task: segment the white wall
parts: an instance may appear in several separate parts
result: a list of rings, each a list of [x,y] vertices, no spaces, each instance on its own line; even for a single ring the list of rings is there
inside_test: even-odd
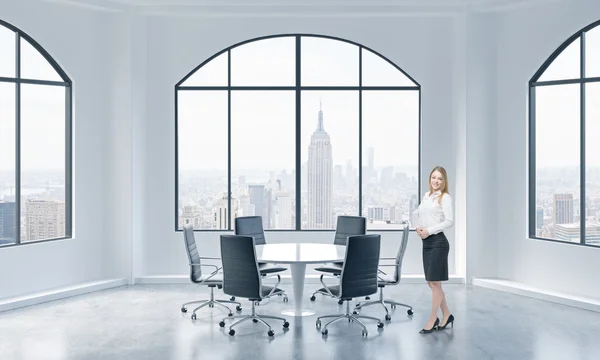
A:
[[[497,227],[503,232],[498,235],[498,276],[547,289],[585,296],[600,298],[600,288],[596,286],[600,269],[600,249],[529,239],[527,235],[527,168],[528,147],[527,142],[527,101],[528,81],[547,58],[569,37],[582,28],[600,18],[600,2],[593,0],[579,0],[547,5],[539,8],[502,14],[497,17],[497,71],[495,80],[497,84],[497,126],[496,189],[492,188],[497,206]]]
[[[106,240],[107,212],[118,207],[119,199],[114,197],[106,180],[112,171],[109,166],[112,136],[116,134],[113,127],[118,104],[116,100],[120,86],[111,77],[119,60],[114,58],[114,45],[120,37],[120,17],[111,13],[99,12],[27,0],[0,3],[0,17],[28,34],[44,47],[72,79],[74,86],[74,195],[74,239],[0,248],[0,298],[24,294],[106,278],[113,265],[106,262],[107,253],[114,254],[114,240]],[[117,91],[114,98],[109,95]]]
[[[469,282],[474,277],[492,277],[496,275],[497,267],[497,215],[495,207],[488,204],[496,198],[493,190],[496,186],[495,167],[492,161],[496,156],[496,139],[495,88],[494,84],[496,64],[494,16],[489,14],[475,14],[466,17],[466,54],[464,63],[467,68],[466,75],[466,114],[466,165],[467,169],[466,184],[466,216],[467,238],[466,263],[467,278]]]
[[[438,164],[446,167],[451,183],[451,192],[455,190],[455,158],[453,154],[453,106],[453,56],[454,24],[452,18],[440,17],[418,18],[413,17],[349,19],[339,18],[250,18],[220,19],[184,17],[170,18],[150,17],[147,22],[147,121],[145,129],[140,129],[139,136],[145,136],[147,163],[145,170],[145,204],[143,253],[134,275],[185,274],[189,271],[181,232],[174,232],[174,189],[175,185],[174,166],[174,85],[193,68],[213,54],[240,41],[264,35],[287,33],[309,33],[336,36],[357,42],[376,50],[400,66],[422,85],[422,186],[425,190],[430,169]],[[268,242],[302,241],[332,242],[333,233],[306,232],[268,232]],[[403,268],[405,274],[422,274],[421,240],[413,232]],[[218,255],[219,232],[197,232],[197,241],[208,242],[210,249],[208,255]],[[399,233],[383,233],[383,252],[385,256],[395,256]],[[450,252],[450,272],[455,273],[454,253]],[[454,250],[454,232],[450,231],[449,239]],[[357,20],[361,22],[360,28],[356,27]],[[139,133],[136,128],[134,137]]]

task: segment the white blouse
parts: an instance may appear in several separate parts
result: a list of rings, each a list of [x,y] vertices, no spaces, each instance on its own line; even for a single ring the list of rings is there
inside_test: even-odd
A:
[[[421,203],[416,211],[417,219],[416,218],[417,227],[422,227],[426,229],[430,235],[433,235],[445,231],[453,225],[454,218],[452,204],[452,197],[446,193],[442,196],[441,204],[437,202],[441,192],[437,191],[430,195],[428,191],[423,198]]]

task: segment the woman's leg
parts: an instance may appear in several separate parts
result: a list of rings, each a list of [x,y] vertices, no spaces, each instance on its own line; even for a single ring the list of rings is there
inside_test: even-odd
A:
[[[445,325],[447,321],[451,314],[447,304],[445,293],[442,288],[441,285],[441,281],[440,283],[440,290],[442,294],[441,310],[442,310],[443,317],[440,323],[441,326]]]
[[[438,310],[440,307],[444,296],[443,292],[441,288],[441,281],[432,281],[428,283],[432,291],[432,311],[429,319],[425,329],[431,329],[435,322],[438,317]]]

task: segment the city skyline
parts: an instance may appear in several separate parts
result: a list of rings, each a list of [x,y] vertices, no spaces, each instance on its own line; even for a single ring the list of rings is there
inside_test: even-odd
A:
[[[318,111],[313,111],[311,128],[309,120],[305,120],[304,134],[310,132],[310,141],[304,144],[301,173],[300,193],[302,197],[300,220],[303,229],[334,229],[335,217],[341,215],[357,215],[361,213],[368,218],[370,228],[395,226],[399,229],[403,223],[410,221],[408,214],[415,209],[418,203],[418,165],[416,164],[406,172],[399,171],[390,165],[375,166],[378,157],[374,147],[367,147],[363,152],[363,207],[359,209],[358,188],[358,167],[347,161],[343,164],[337,164],[332,160],[337,144],[333,139],[341,136],[329,131],[329,116],[324,110],[324,102],[320,101]],[[263,217],[263,228],[268,229],[295,229],[296,219],[296,194],[295,171],[272,167],[253,174],[234,169],[232,165],[231,182],[231,211],[234,216],[246,216],[259,215]],[[192,223],[196,229],[227,229],[228,222],[224,218],[227,212],[227,172],[221,172],[218,177],[213,173],[210,179],[192,171],[187,172],[180,170],[179,228],[185,223]],[[288,154],[294,154],[295,150],[291,148]]]

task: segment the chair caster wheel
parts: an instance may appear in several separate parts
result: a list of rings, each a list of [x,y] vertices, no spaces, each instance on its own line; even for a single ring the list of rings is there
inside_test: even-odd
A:
[[[289,301],[287,296],[283,298],[283,302],[287,303]]]
[[[239,305],[236,306],[236,311],[241,312],[242,311],[242,307]]]
[[[366,295],[365,300],[370,300],[370,298],[371,297],[367,296]]]
[[[315,301],[316,299],[316,298],[314,295],[310,297],[310,301]]]
[[[413,315],[413,311],[410,309],[408,310],[407,311],[408,316],[409,315]]]
[[[285,321],[283,325],[284,328],[289,328],[289,322]]]
[[[274,336],[274,332],[271,330],[270,329],[267,333],[269,337],[270,337]]]
[[[229,331],[229,335],[232,336],[235,334],[235,329],[234,331],[233,329]]]
[[[365,338],[368,334],[369,333],[365,330],[362,330],[362,336],[365,336]]]
[[[390,315],[386,315],[385,318],[386,321],[390,321],[391,320],[391,316]]]
[[[328,329],[323,330],[322,333],[321,331],[322,335],[327,336],[328,334]]]
[[[235,301],[236,297],[235,299],[235,296],[232,296],[230,299],[230,301]]]
[[[319,329],[321,328],[321,322],[322,321],[318,320],[316,322],[316,328]]]
[[[377,325],[378,328],[380,329],[384,327],[384,324],[381,322],[380,321]]]
[[[196,320],[196,314],[192,314],[191,317],[192,320]]]
[[[358,315],[359,314],[358,311],[354,310],[352,314],[354,315]]]
[[[222,327],[226,326],[225,325],[225,323],[226,322],[223,321],[219,322],[219,326]]]
[[[343,302],[343,300],[339,300],[338,303],[339,305],[343,305],[344,300]]]
[[[208,304],[209,308],[213,308],[214,306],[214,304],[209,304],[209,306]]]
[[[182,306],[181,311],[182,313],[186,313],[187,312],[187,308],[183,307]]]
[[[251,320],[255,323],[256,323],[259,321],[256,319]]]
[[[391,308],[394,309],[396,308],[396,305],[395,304],[391,304]]]
[[[234,316],[232,315],[234,314],[230,312],[228,315],[230,317]]]

